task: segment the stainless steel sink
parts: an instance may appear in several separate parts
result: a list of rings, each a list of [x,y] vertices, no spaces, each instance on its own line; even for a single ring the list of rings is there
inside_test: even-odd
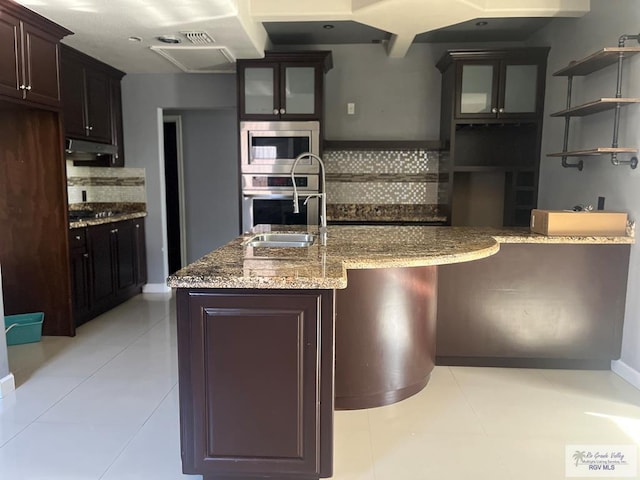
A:
[[[245,244],[249,246],[256,247],[286,248],[307,247],[312,245],[315,240],[315,236],[312,234],[290,233],[262,233],[249,238]]]

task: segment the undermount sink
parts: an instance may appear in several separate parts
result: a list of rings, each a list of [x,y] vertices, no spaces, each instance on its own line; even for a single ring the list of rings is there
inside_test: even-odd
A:
[[[246,243],[246,245],[254,247],[288,248],[305,247],[311,246],[315,240],[315,236],[312,234],[288,233],[263,233],[251,237]]]

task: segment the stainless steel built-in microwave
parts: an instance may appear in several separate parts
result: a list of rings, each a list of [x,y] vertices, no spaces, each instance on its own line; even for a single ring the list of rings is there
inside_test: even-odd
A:
[[[243,173],[289,173],[296,157],[302,153],[309,152],[320,155],[320,143],[319,122],[315,121],[283,122],[279,121],[271,122],[240,122],[240,143],[241,169]],[[319,165],[307,157],[300,160],[296,168],[296,173],[319,173]]]

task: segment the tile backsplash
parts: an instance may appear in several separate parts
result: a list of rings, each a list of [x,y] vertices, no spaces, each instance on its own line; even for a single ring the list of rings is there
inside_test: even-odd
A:
[[[79,167],[75,167],[71,161],[67,161],[67,180],[68,200],[69,204],[83,203],[82,192],[86,191],[86,202],[91,203],[146,203],[145,180],[145,168],[139,168]]]
[[[407,149],[367,150],[360,149],[348,150],[326,149],[323,158],[326,167],[327,189],[329,210],[336,217],[343,217],[343,212],[352,211],[364,212],[373,210],[362,209],[362,206],[376,206],[378,212],[386,210],[402,216],[401,212],[406,211],[406,216],[397,220],[411,221],[432,220],[438,216],[439,205],[443,203],[442,198],[442,187],[445,183],[440,172],[441,151],[421,148]],[[350,220],[347,218],[338,218],[342,220]]]

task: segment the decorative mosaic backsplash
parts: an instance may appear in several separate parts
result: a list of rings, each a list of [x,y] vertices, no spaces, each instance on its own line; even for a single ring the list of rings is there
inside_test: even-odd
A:
[[[86,202],[93,203],[146,203],[145,182],[145,169],[141,168],[78,167],[74,167],[72,161],[67,161],[67,180],[68,200],[69,204],[83,203],[82,191],[86,191]]]
[[[441,187],[444,183],[443,176],[440,172],[440,152],[422,149],[391,149],[389,150],[325,150],[323,159],[326,167],[328,208],[328,216],[330,220],[413,221],[437,221],[443,218],[438,212],[438,205],[443,203]],[[348,218],[357,213],[357,218]]]

